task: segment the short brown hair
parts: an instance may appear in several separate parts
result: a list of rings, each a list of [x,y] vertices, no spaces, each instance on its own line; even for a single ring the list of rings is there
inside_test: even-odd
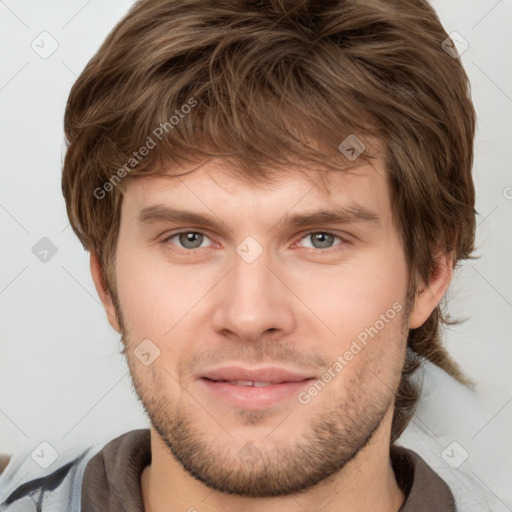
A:
[[[368,150],[352,163],[337,148],[351,134],[363,141],[376,137],[385,146],[385,162],[392,193],[394,219],[401,237],[409,270],[409,301],[413,298],[419,281],[428,282],[436,267],[436,256],[440,250],[453,252],[453,265],[472,254],[475,228],[474,189],[471,173],[476,115],[469,94],[469,80],[458,57],[444,50],[448,36],[431,6],[424,0],[340,0],[330,1],[250,0],[210,2],[206,0],[143,0],[137,2],[112,31],[71,89],[65,115],[65,132],[68,144],[63,170],[62,187],[71,224],[85,248],[98,254],[106,287],[115,296],[115,253],[120,221],[120,208],[126,179],[165,172],[180,164],[219,156],[234,164],[241,176],[252,182],[269,180],[289,167],[337,171],[373,158]],[[468,382],[443,347],[439,328],[446,320],[439,305],[421,327],[409,331],[407,360],[396,397],[391,440],[395,441],[410,420],[419,393],[409,380],[421,360],[414,354],[426,357],[462,382]]]

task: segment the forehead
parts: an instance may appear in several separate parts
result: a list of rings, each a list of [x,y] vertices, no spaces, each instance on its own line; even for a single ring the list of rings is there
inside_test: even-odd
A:
[[[355,206],[374,211],[383,219],[393,220],[392,202],[385,157],[386,147],[385,142],[375,137],[369,136],[364,138],[365,149],[359,157],[351,161],[339,150],[317,163],[300,161],[295,165],[289,163],[277,165],[264,164],[254,165],[240,157],[236,159],[214,157],[195,162],[169,164],[157,174],[132,176],[126,180],[121,217],[128,214],[134,221],[142,210],[155,205],[165,205],[183,209],[192,209],[224,218],[229,217],[234,222],[252,222],[253,217],[263,218],[281,216],[284,211],[297,213],[336,209]]]
[[[146,176],[140,175],[126,180],[125,195],[147,196],[161,192],[172,193],[173,189],[177,193],[184,183],[199,190],[209,186],[216,185],[228,193],[234,194],[242,188],[252,190],[256,193],[272,192],[277,189],[304,186],[314,187],[316,194],[321,194],[330,199],[359,182],[360,188],[364,180],[367,186],[370,182],[373,188],[388,188],[388,178],[383,154],[379,151],[373,151],[368,159],[352,162],[348,162],[341,158],[329,165],[292,165],[275,167],[267,166],[262,174],[258,169],[253,171],[250,166],[239,167],[236,163],[220,158],[211,158],[194,164],[168,165],[163,172]]]
[[[236,186],[245,185],[258,190],[270,190],[287,182],[301,180],[314,184],[316,189],[331,197],[341,186],[341,181],[347,181],[347,176],[370,174],[384,186],[388,183],[388,173],[385,165],[387,149],[386,143],[382,138],[368,134],[356,136],[352,136],[366,147],[363,152],[353,160],[349,160],[347,153],[341,149],[342,144],[334,150],[311,140],[306,143],[322,155],[321,161],[312,162],[298,161],[294,164],[294,156],[286,155],[281,164],[264,163],[252,164],[242,156],[230,158],[214,157],[194,162],[189,155],[173,155],[180,163],[170,162],[165,166],[159,166],[160,171],[156,171],[138,174],[134,173],[127,177],[121,189],[124,195],[130,188],[148,188],[157,187],[164,183],[168,190],[172,188],[172,182],[178,182],[182,179],[199,183],[196,179],[188,180],[192,174],[200,174],[203,181],[212,180],[228,189],[230,180]]]
[[[121,227],[128,225],[142,229],[146,226],[159,226],[163,224],[200,224],[214,230],[264,230],[269,227],[268,233],[278,226],[284,229],[298,229],[313,226],[356,223],[384,231],[394,226],[391,199],[382,161],[375,159],[371,165],[363,164],[346,169],[316,169],[308,171],[291,167],[267,174],[267,180],[253,180],[236,167],[217,159],[210,159],[202,164],[170,168],[165,174],[130,179],[121,207]]]

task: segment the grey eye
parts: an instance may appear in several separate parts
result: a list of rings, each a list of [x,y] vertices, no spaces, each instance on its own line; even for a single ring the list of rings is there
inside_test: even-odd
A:
[[[196,232],[183,232],[178,234],[173,237],[179,237],[179,243],[185,248],[189,249],[193,249],[197,248],[201,246],[204,239],[204,235],[200,233]]]
[[[303,238],[310,239],[312,243],[314,249],[319,249],[330,248],[333,244],[336,238],[340,238],[330,233],[322,232],[316,232],[314,233],[310,233]]]

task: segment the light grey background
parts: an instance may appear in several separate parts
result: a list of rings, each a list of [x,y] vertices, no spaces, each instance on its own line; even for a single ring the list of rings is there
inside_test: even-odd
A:
[[[66,100],[72,83],[108,33],[133,3],[127,0],[54,1],[50,2],[0,0],[0,158],[1,163],[0,218],[2,246],[0,268],[0,452],[13,453],[24,447],[37,447],[41,441],[49,440],[55,448],[100,438],[112,438],[126,431],[149,425],[136,399],[124,360],[118,353],[121,347],[118,335],[109,326],[90,277],[88,257],[69,226],[60,189],[60,175],[64,149],[62,123]],[[510,486],[512,450],[509,431],[512,423],[512,279],[511,264],[512,176],[510,158],[512,135],[512,0],[435,0],[434,5],[448,33],[456,31],[470,44],[461,57],[472,84],[472,95],[478,115],[474,172],[478,209],[477,260],[468,261],[458,270],[449,294],[451,315],[468,318],[464,324],[446,330],[447,347],[471,378],[478,382],[477,397],[484,411],[475,424],[467,427],[475,432],[467,447],[479,474],[493,492],[502,493]],[[40,261],[31,250],[42,237],[50,238],[58,252],[46,262]],[[40,52],[51,50],[52,40],[41,32],[47,31],[59,46],[54,53],[44,60],[30,45],[39,45]],[[447,432],[457,440],[457,432]]]

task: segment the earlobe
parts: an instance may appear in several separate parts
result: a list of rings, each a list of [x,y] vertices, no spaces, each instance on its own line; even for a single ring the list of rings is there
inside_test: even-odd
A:
[[[453,274],[453,252],[440,254],[436,259],[436,267],[428,285],[423,284],[419,288],[416,293],[414,304],[409,321],[409,328],[414,329],[420,327],[428,318],[437,306],[445,294],[450,284]]]
[[[121,331],[116,312],[111,296],[103,280],[101,264],[98,257],[94,251],[91,251],[90,256],[90,268],[92,277],[96,290],[105,310],[109,323],[117,332],[121,333]]]

